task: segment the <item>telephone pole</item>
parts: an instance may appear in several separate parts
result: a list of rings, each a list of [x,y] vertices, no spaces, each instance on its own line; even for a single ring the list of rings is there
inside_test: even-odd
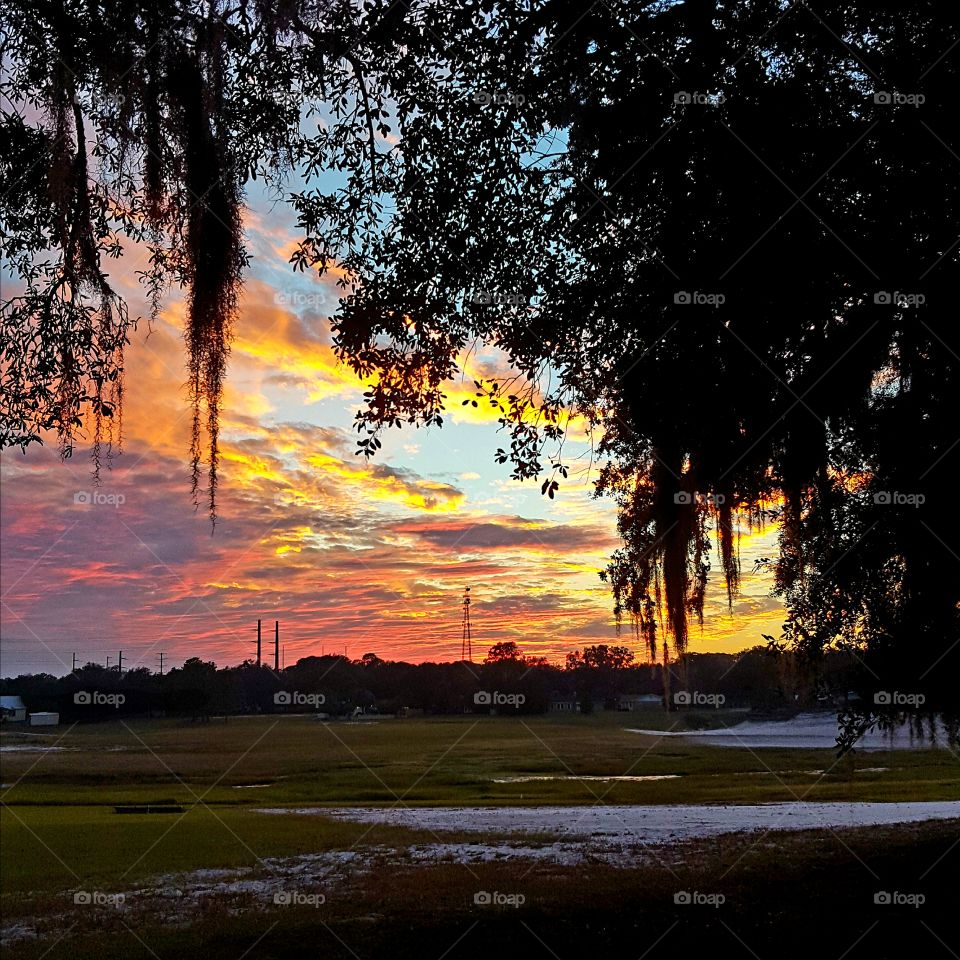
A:
[[[280,670],[280,656],[279,633],[279,623],[278,619],[275,623],[275,651],[274,662],[275,664],[274,669],[278,674]]]
[[[77,656],[75,651],[72,656],[72,672],[76,672],[77,666]]]
[[[261,667],[262,645],[262,621],[258,618],[257,625],[257,634],[256,647],[257,645],[256,663],[257,667]]]
[[[165,654],[162,652],[158,654],[159,664],[159,673],[161,676],[163,675]]]
[[[120,649],[119,654],[117,668],[118,674],[122,674],[123,653]]]

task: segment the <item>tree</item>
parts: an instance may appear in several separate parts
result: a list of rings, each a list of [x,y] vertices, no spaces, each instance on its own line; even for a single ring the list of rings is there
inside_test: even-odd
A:
[[[25,449],[53,430],[68,457],[78,431],[90,424],[97,468],[103,441],[119,443],[123,392],[123,351],[136,321],[110,280],[108,261],[121,258],[125,239],[144,245],[149,263],[138,273],[156,314],[168,285],[186,289],[189,380],[194,415],[192,450],[194,496],[200,495],[202,459],[206,461],[207,503],[215,519],[220,399],[246,255],[240,230],[245,187],[255,178],[280,191],[288,171],[343,170],[346,182],[329,195],[311,191],[312,211],[301,223],[308,232],[293,262],[325,269],[334,253],[348,273],[352,259],[337,241],[343,230],[360,245],[379,220],[379,189],[395,175],[396,157],[378,144],[391,132],[386,122],[387,75],[370,64],[387,64],[401,76],[413,73],[416,53],[430,43],[415,12],[378,0],[365,4],[361,16],[344,1],[234,4],[166,0],[138,6],[112,0],[92,6],[79,0],[38,0],[26,4],[4,0],[0,129],[2,140],[3,250],[7,269],[20,280],[4,305],[1,332],[4,427],[0,443]],[[324,114],[320,133],[303,134],[300,122],[305,111]],[[402,117],[410,105],[401,101],[395,108]]]
[[[102,266],[125,235],[148,243],[153,257],[143,279],[156,294],[171,280],[188,288],[195,493],[199,484],[202,430],[208,430],[208,503],[215,516],[219,397],[244,254],[238,232],[243,186],[253,174],[282,185],[284,170],[342,169],[347,183],[332,196],[309,185],[291,196],[303,234],[293,267],[325,270],[336,260],[350,279],[333,327],[339,353],[372,384],[357,422],[360,452],[373,456],[382,430],[405,422],[442,424],[444,385],[477,339],[501,347],[519,376],[477,383],[478,400],[500,411],[511,442],[497,457],[553,497],[568,471],[562,447],[567,419],[579,415],[595,433],[602,463],[597,491],[617,500],[623,544],[606,571],[617,611],[651,646],[683,652],[692,622],[702,620],[713,533],[731,599],[739,585],[738,532],[776,518],[782,533],[775,582],[789,609],[783,638],[812,659],[838,644],[857,650],[881,683],[908,681],[933,709],[954,709],[960,587],[956,566],[960,518],[942,499],[960,468],[953,413],[960,353],[956,323],[958,183],[944,125],[960,93],[950,11],[938,3],[851,2],[822,11],[772,0],[665,3],[613,0],[588,8],[565,0],[343,4],[201,5],[167,0],[144,11],[113,3],[102,12],[77,1],[2,6],[11,37],[3,130],[5,246],[25,289],[8,304],[2,329],[6,440],[25,447],[48,428],[59,432],[66,451],[85,411],[99,424],[112,421],[121,401],[121,354],[131,323]],[[330,126],[312,137],[299,130],[301,105],[329,113]]]
[[[628,647],[617,645],[611,646],[602,644],[584,647],[582,651],[574,651],[566,656],[566,669],[571,670],[584,668],[595,670],[623,670],[630,666],[634,659],[634,654]]]
[[[485,664],[505,662],[524,662],[525,658],[516,642],[512,641],[501,641],[491,646],[484,660]]]
[[[874,673],[874,688],[904,683],[933,709],[956,710],[960,596],[958,515],[942,499],[960,467],[952,410],[960,365],[954,294],[960,274],[955,228],[960,188],[943,129],[959,87],[956,59],[948,54],[951,15],[937,4],[852,3],[821,12],[774,2],[643,4],[623,1],[583,9],[562,3],[541,4],[509,39],[509,67],[480,65],[508,102],[496,151],[469,135],[428,142],[405,162],[416,188],[402,192],[391,228],[380,237],[334,324],[341,352],[359,372],[377,379],[359,423],[370,435],[411,415],[432,423],[443,409],[442,382],[474,339],[498,344],[525,378],[477,383],[477,397],[500,410],[512,444],[499,455],[523,479],[549,471],[542,490],[552,496],[569,469],[561,456],[564,418],[576,413],[596,432],[604,462],[597,490],[618,502],[623,543],[606,571],[617,609],[656,651],[661,638],[683,652],[691,624],[702,620],[713,533],[731,600],[739,584],[738,532],[776,518],[782,531],[774,579],[789,608],[783,638],[812,660],[836,645],[855,649]]]

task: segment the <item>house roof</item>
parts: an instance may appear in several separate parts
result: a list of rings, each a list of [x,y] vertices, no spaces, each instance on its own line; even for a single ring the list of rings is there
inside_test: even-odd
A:
[[[0,708],[11,710],[15,710],[26,709],[26,706],[21,697],[17,695],[4,695],[0,697]]]

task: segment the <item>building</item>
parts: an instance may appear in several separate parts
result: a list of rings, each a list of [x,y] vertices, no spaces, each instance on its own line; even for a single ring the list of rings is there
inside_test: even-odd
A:
[[[580,712],[580,704],[575,694],[568,695],[560,694],[552,694],[549,705],[549,712],[556,712],[573,713]]]
[[[20,696],[13,695],[0,696],[0,715],[5,722],[25,722],[27,714],[26,706]]]
[[[631,712],[640,709],[655,707],[660,707],[664,704],[662,696],[655,694],[622,694],[618,696],[616,708],[620,711]]]
[[[59,713],[53,712],[45,711],[43,712],[35,712],[29,714],[29,726],[55,726],[59,725]]]

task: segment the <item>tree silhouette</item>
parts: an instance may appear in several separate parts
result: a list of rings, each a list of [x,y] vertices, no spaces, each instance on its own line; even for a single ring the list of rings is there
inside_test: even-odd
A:
[[[103,265],[132,236],[151,251],[142,279],[157,299],[171,281],[187,288],[195,494],[207,429],[208,508],[215,515],[220,392],[245,255],[240,237],[242,193],[253,176],[281,188],[286,171],[343,170],[345,185],[330,193],[309,182],[291,196],[303,236],[292,261],[296,270],[341,264],[349,280],[333,327],[340,355],[373,383],[358,419],[360,450],[373,456],[386,426],[442,422],[444,385],[477,339],[501,347],[520,376],[478,384],[478,395],[501,413],[511,444],[498,455],[521,479],[547,474],[542,490],[553,497],[569,469],[561,449],[567,416],[578,415],[595,431],[602,466],[597,490],[618,502],[622,543],[607,571],[617,609],[656,650],[665,635],[680,652],[703,609],[713,533],[731,599],[739,586],[738,528],[777,518],[782,534],[774,576],[789,610],[783,636],[811,658],[840,643],[865,657],[880,686],[895,678],[938,708],[954,706],[960,595],[958,513],[947,494],[960,467],[954,408],[960,349],[956,322],[958,186],[949,118],[959,93],[954,13],[932,0],[815,6],[809,3],[609,0],[587,8],[570,0],[391,3],[197,4],[164,0],[148,9],[37,1],[2,5],[7,32],[4,121],[4,248],[25,289],[6,304],[3,323],[4,441],[25,447],[47,429],[58,431],[66,451],[85,418],[93,417],[96,444],[122,402],[122,350],[133,324]],[[328,122],[318,134],[301,127],[302,109],[320,110]]]
[[[323,239],[305,244],[298,261],[325,269],[342,221],[359,240],[377,217],[377,183],[388,179],[396,160],[377,146],[376,135],[386,136],[383,78],[366,77],[366,60],[393,62],[410,32],[391,4],[372,3],[359,20],[345,2],[206,4],[168,0],[144,6],[113,2],[91,6],[78,0],[3,2],[2,175],[4,266],[21,281],[4,304],[2,332],[4,419],[3,444],[25,448],[47,431],[57,432],[65,456],[71,454],[75,435],[90,421],[97,467],[103,441],[120,443],[124,348],[136,323],[111,279],[109,261],[121,259],[126,239],[142,243],[147,256],[131,265],[146,289],[154,316],[169,285],[185,288],[189,387],[194,412],[192,446],[194,497],[199,497],[205,458],[210,516],[215,519],[221,392],[246,255],[241,234],[244,190],[254,178],[279,191],[289,170],[345,169],[345,185],[325,198]],[[310,135],[301,128],[302,116],[321,111],[327,123]]]
[[[877,689],[896,681],[940,708],[955,708],[960,589],[957,512],[943,495],[960,465],[953,407],[960,355],[956,323],[958,180],[947,117],[958,92],[951,14],[938,4],[853,3],[818,11],[808,4],[689,2],[673,4],[545,4],[503,44],[510,66],[489,65],[486,76],[467,75],[461,88],[498,91],[474,108],[500,112],[503,133],[493,145],[466,132],[406,158],[413,183],[336,319],[337,343],[359,372],[380,376],[360,420],[366,451],[380,429],[415,414],[432,423],[442,408],[442,382],[476,338],[502,347],[527,381],[478,383],[477,394],[500,410],[512,444],[499,455],[523,478],[550,471],[542,489],[552,496],[567,471],[560,444],[565,415],[579,413],[597,433],[603,464],[597,489],[617,499],[623,543],[607,570],[619,615],[629,619],[654,650],[665,626],[675,648],[684,650],[691,620],[702,619],[713,532],[731,599],[739,588],[738,525],[781,524],[775,586],[788,602],[784,638],[814,659],[829,645],[846,645],[867,659]]]
[[[483,662],[487,664],[505,662],[523,662],[525,658],[520,647],[513,641],[500,641],[491,646]]]

